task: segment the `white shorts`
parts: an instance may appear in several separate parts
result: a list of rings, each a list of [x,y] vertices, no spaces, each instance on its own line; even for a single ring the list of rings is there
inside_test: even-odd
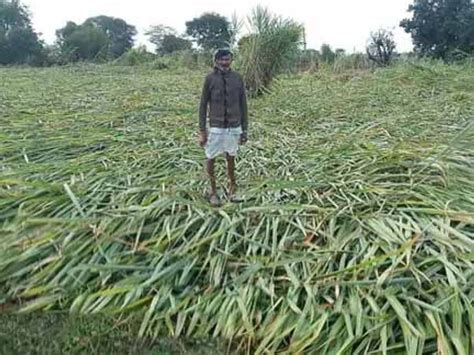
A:
[[[230,156],[234,156],[237,154],[239,146],[239,141],[242,133],[242,129],[240,126],[235,128],[221,128],[211,127],[208,132],[207,143],[205,147],[205,152],[207,159],[213,159],[219,155],[227,152]]]

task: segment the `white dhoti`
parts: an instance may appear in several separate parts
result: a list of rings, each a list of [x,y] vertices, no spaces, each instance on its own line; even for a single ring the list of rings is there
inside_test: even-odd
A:
[[[208,159],[213,159],[219,155],[225,153],[229,154],[231,156],[236,156],[239,148],[239,141],[242,133],[242,129],[240,126],[235,128],[223,128],[211,127],[208,132],[207,142],[205,148],[205,154]]]

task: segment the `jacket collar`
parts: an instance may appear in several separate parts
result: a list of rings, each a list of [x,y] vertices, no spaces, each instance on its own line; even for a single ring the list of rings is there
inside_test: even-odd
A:
[[[229,67],[228,71],[224,71],[216,65],[214,67],[214,71],[215,73],[226,74],[231,72],[233,70],[230,68]]]

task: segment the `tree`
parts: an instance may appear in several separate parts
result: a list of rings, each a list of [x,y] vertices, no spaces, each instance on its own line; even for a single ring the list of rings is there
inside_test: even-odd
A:
[[[93,60],[100,59],[107,59],[108,53],[108,49],[110,45],[110,41],[106,34],[99,29],[92,26],[82,25],[78,25],[73,22],[68,22],[64,28],[57,31],[58,42],[61,49],[62,54],[66,59],[66,61]]]
[[[0,28],[5,31],[7,31],[14,27],[25,27],[30,25],[30,21],[29,17],[28,12],[25,6],[21,5],[18,0],[10,0],[12,1],[4,0],[0,0]]]
[[[346,53],[345,49],[341,48],[337,48],[335,51],[335,56],[337,57],[341,57],[346,55]]]
[[[109,44],[108,53],[111,58],[117,58],[119,57],[128,50],[133,47],[134,41],[134,36],[136,36],[137,32],[136,28],[123,20],[123,19],[105,16],[97,16],[86,20],[83,25],[86,26],[91,26],[100,30],[106,35],[109,40]]]
[[[108,46],[108,38],[102,31],[89,27],[77,24],[71,21],[68,21],[65,27],[56,31],[58,45],[65,62],[71,61],[88,60],[92,60],[98,57],[100,52],[105,53],[105,50]]]
[[[210,50],[225,46],[226,47],[230,46],[231,39],[232,35],[229,21],[224,17],[215,13],[206,13],[190,21],[186,22],[186,34],[194,38],[197,44],[203,49]]]
[[[161,53],[166,54],[172,53],[177,51],[188,50],[192,48],[192,43],[188,40],[178,36],[174,35],[166,35],[163,39],[162,48]]]
[[[64,55],[73,61],[81,60],[114,59],[119,57],[133,46],[133,38],[136,33],[135,27],[127,24],[124,20],[105,16],[98,16],[86,20],[83,24],[79,25],[73,22],[68,22],[65,27],[56,32],[59,45]]]
[[[150,27],[150,29],[144,34],[149,37],[149,41],[156,46],[156,51],[158,52],[162,46],[162,43],[165,36],[170,35],[177,35],[176,30],[171,27],[163,25],[159,24],[161,25],[157,25]]]
[[[415,50],[419,53],[437,58],[450,59],[451,54],[456,51],[461,51],[470,54],[474,53],[474,2],[470,0],[415,0],[413,4],[409,6],[408,11],[413,13],[413,19],[404,19],[400,24],[406,32],[411,34],[415,46]]]
[[[37,34],[33,29],[31,23],[30,16],[26,7],[21,4],[19,0],[0,0],[0,64],[41,64],[43,52],[42,54],[43,45]]]
[[[180,36],[178,36],[176,30],[170,27],[162,25],[158,25],[156,26],[152,26],[146,33],[147,36],[149,36],[149,41],[155,45],[156,52],[160,54],[165,54],[172,53],[178,51],[190,49],[192,48],[192,43],[188,40]]]
[[[392,32],[384,29],[381,29],[376,32],[371,33],[368,45],[366,49],[367,54],[369,59],[375,63],[380,66],[386,66],[390,65],[395,55],[396,44],[394,40]]]
[[[322,61],[330,64],[334,63],[336,56],[335,52],[334,52],[329,44],[323,44],[320,49],[320,53],[321,59]]]

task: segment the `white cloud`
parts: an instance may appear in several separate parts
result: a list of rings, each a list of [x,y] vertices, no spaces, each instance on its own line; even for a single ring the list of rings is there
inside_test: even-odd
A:
[[[343,48],[348,51],[363,50],[370,32],[382,27],[393,29],[400,52],[412,49],[411,38],[397,26],[402,18],[409,16],[406,11],[412,0],[314,0],[310,1],[296,0],[264,0],[260,4],[269,7],[274,13],[292,18],[305,25],[308,47],[317,48],[323,43],[328,43],[337,48]],[[67,21],[74,21],[79,23],[92,16],[103,15],[119,17],[136,26],[140,33],[137,43],[146,43],[143,33],[151,24],[163,24],[174,27],[180,32],[185,31],[185,22],[206,12],[213,11],[229,17],[235,12],[242,17],[246,16],[256,3],[251,0],[224,1],[208,0],[201,1],[185,0],[157,1],[149,0],[23,0],[24,4],[28,5],[33,15],[33,22],[35,29],[43,34],[43,38],[50,44],[55,40],[55,31],[64,26]]]

